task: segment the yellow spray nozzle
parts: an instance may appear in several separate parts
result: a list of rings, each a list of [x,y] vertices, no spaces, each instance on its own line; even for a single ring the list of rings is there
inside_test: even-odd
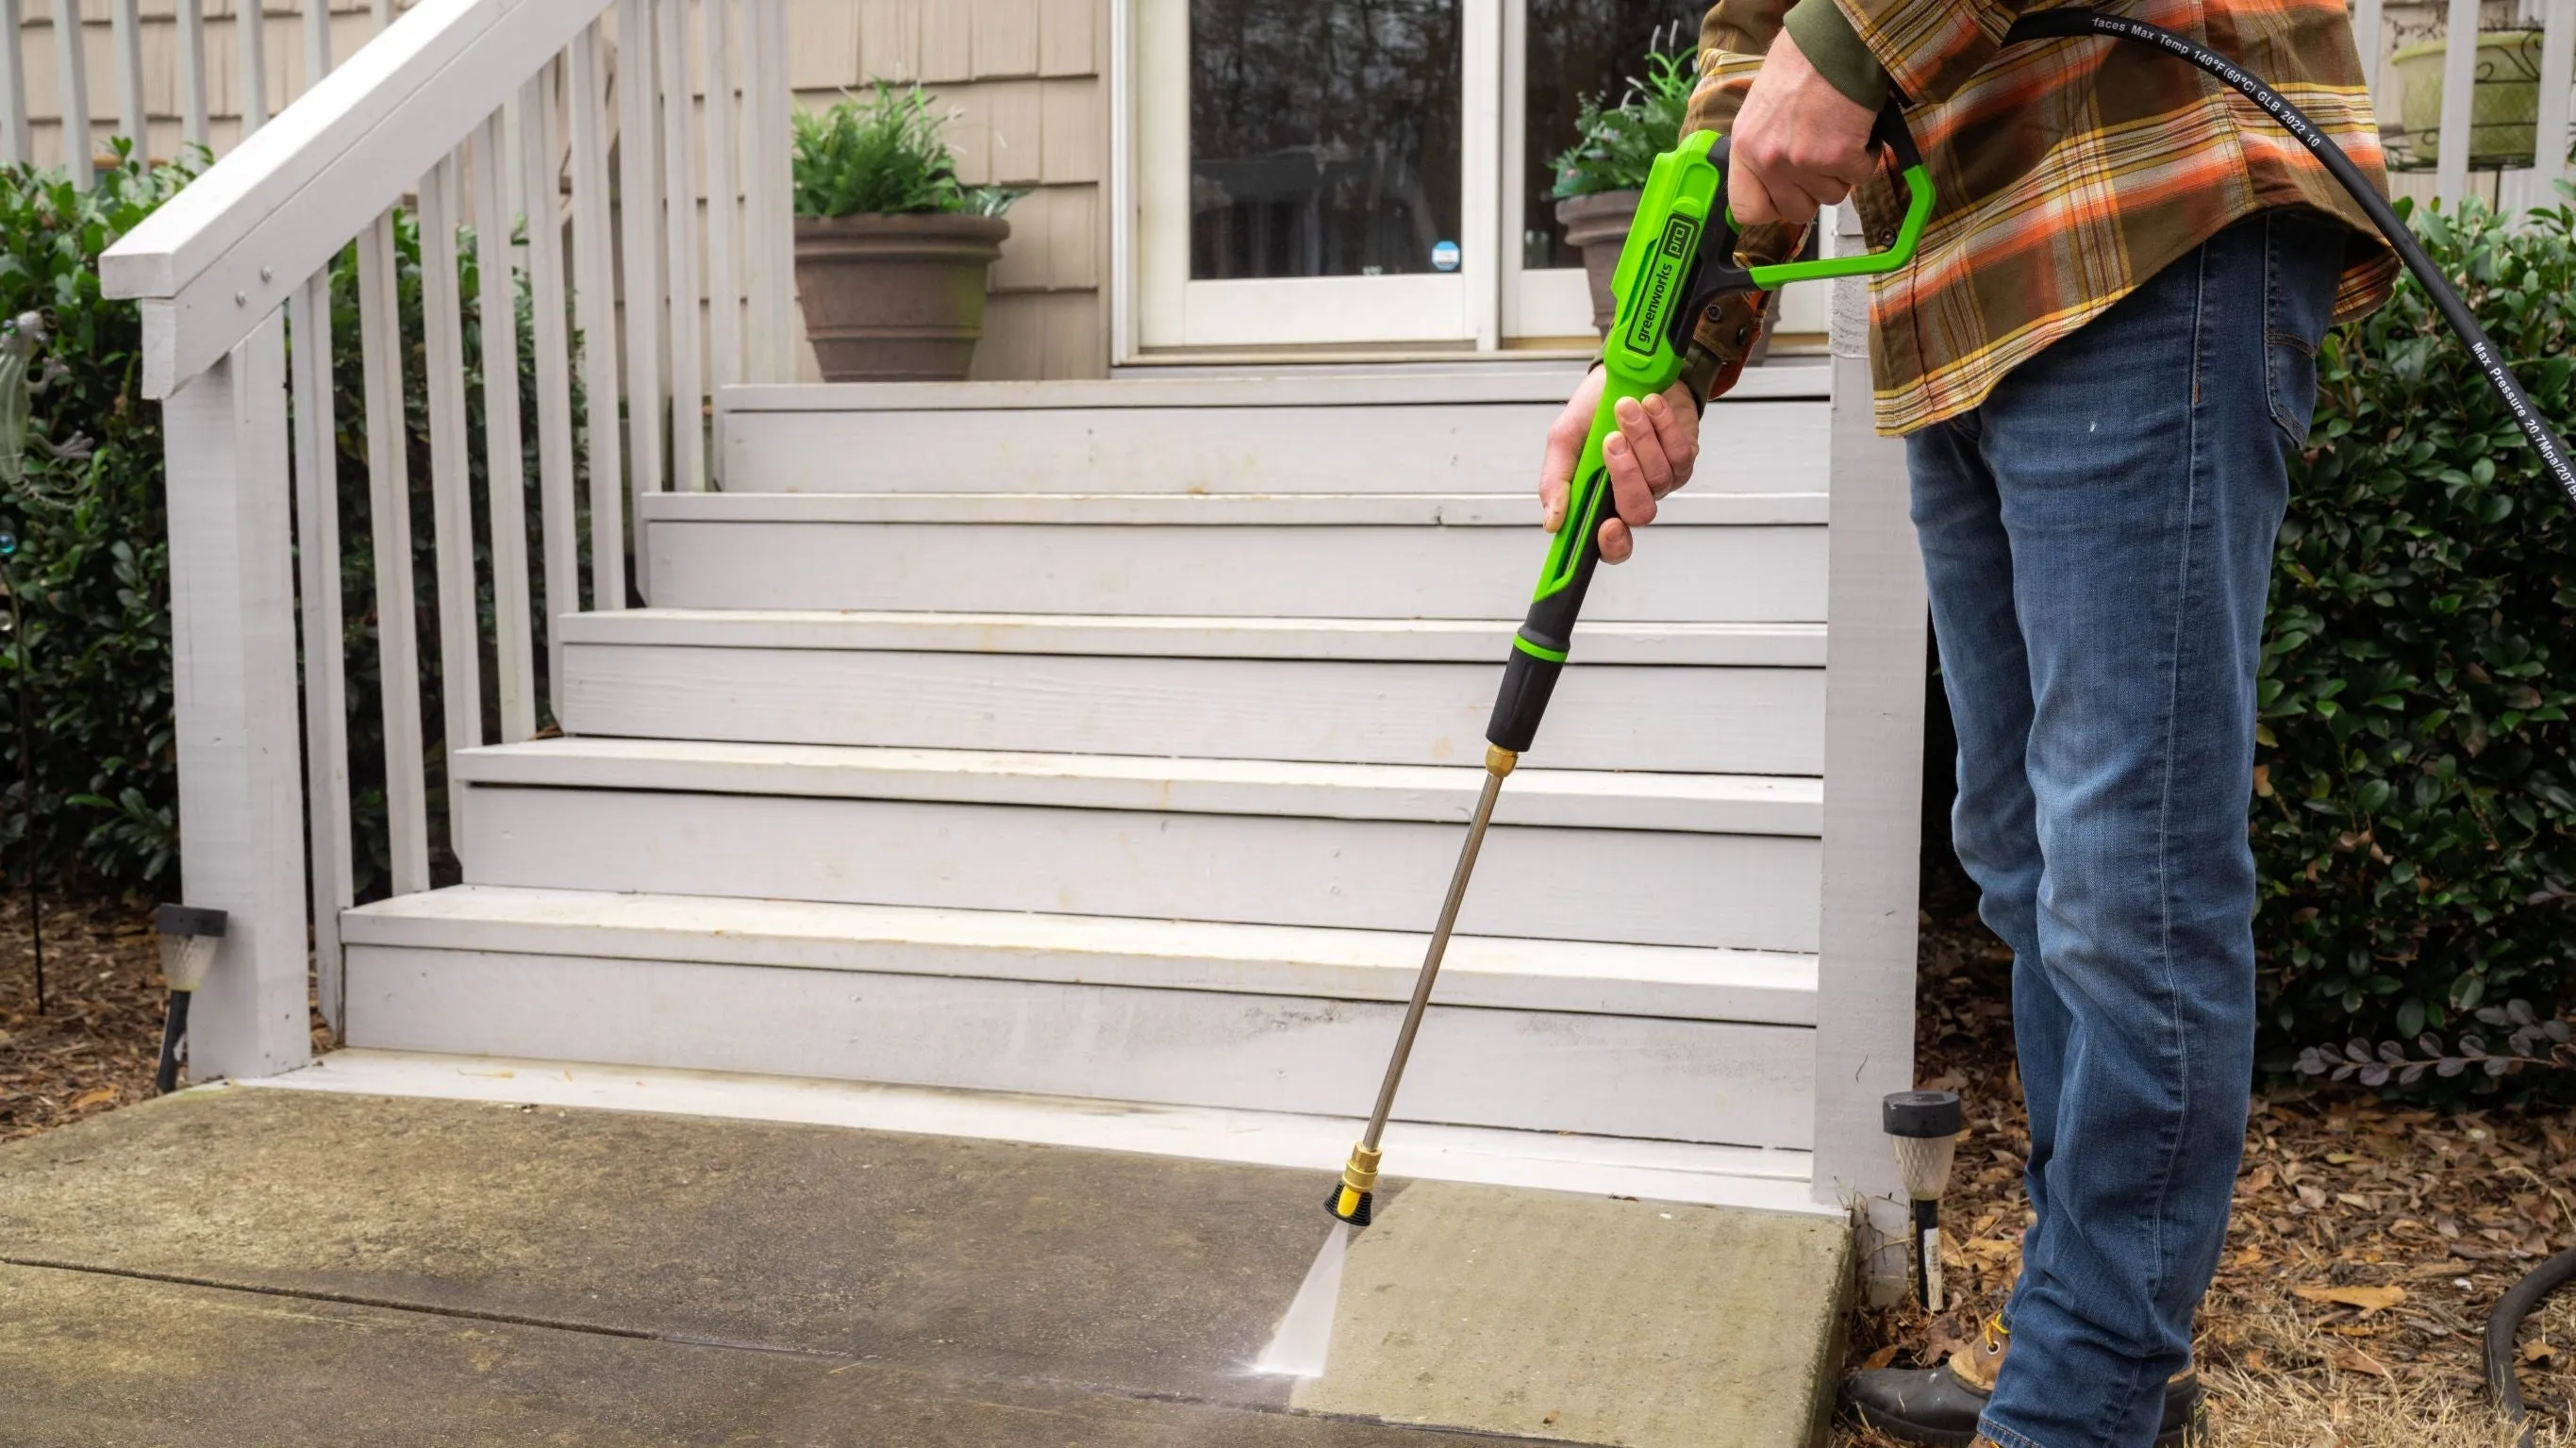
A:
[[[1371,1198],[1377,1177],[1381,1153],[1364,1142],[1355,1146],[1342,1174],[1337,1190],[1328,1200],[1328,1209],[1334,1217],[1354,1225],[1366,1226],[1371,1218]]]

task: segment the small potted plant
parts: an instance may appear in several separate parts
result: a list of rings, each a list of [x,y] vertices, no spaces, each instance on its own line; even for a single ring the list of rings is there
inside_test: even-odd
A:
[[[1688,49],[1666,49],[1670,32],[1658,35],[1646,57],[1646,77],[1633,79],[1616,105],[1606,105],[1602,94],[1585,98],[1578,113],[1576,143],[1554,159],[1556,211],[1569,243],[1583,253],[1596,330],[1607,331],[1613,312],[1611,286],[1618,258],[1655,157],[1677,145],[1696,78],[1695,55]]]
[[[826,381],[906,381],[963,379],[982,329],[989,269],[1010,229],[1001,213],[1024,192],[960,183],[941,118],[918,87],[901,91],[880,81],[870,98],[846,97],[824,111],[796,115],[793,162],[796,280],[806,328]]]

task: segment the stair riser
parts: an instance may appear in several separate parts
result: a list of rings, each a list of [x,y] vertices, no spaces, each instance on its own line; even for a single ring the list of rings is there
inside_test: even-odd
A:
[[[356,1046],[804,1076],[1357,1117],[1367,1111],[1402,1009],[1396,1004],[635,960],[356,946],[347,953],[347,1039]],[[1427,1018],[1398,1109],[1401,1119],[1804,1149],[1810,1144],[1813,1032],[1805,1028],[1436,1007]]]
[[[1530,492],[1535,485],[1545,434],[1559,407],[1533,404],[1482,405],[830,412],[724,412],[718,417],[726,487],[735,492],[1220,492],[1225,493]],[[1726,403],[1709,420],[1710,463],[1692,485],[1697,491],[1825,491],[1828,407],[1820,401]]]
[[[575,645],[565,648],[565,730],[572,735],[1405,764],[1477,760],[1499,665]],[[1552,704],[1537,761],[1556,768],[1811,775],[1822,772],[1823,671],[1810,669],[1712,669],[1591,665],[1568,671]]]
[[[465,880],[483,884],[1399,930],[1427,930],[1462,837],[1458,826],[1442,823],[747,795],[475,786],[467,798]],[[1816,949],[1820,851],[1814,838],[1500,826],[1491,831],[1459,927],[1466,934],[1803,951]]]
[[[1363,618],[1485,619],[1518,616],[1542,561],[1543,536],[1533,529],[1496,527],[1223,525],[1094,527],[1034,525],[784,522],[655,522],[648,528],[653,604],[664,607]],[[1675,526],[1648,535],[1640,554],[1651,566],[1603,569],[1587,600],[1586,618],[1603,621],[1819,622],[1824,619],[1826,530],[1820,526]]]

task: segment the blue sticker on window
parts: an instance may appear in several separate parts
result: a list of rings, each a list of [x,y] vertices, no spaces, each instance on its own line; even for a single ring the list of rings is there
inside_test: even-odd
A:
[[[1436,271],[1445,272],[1457,271],[1461,262],[1461,250],[1456,242],[1444,239],[1436,242],[1431,251],[1431,262]]]

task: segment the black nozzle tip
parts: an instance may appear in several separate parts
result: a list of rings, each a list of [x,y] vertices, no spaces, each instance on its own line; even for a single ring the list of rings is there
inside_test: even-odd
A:
[[[1325,1203],[1328,1214],[1338,1220],[1356,1227],[1365,1227],[1371,1224],[1373,1193],[1358,1193],[1355,1207],[1346,1216],[1339,1205],[1345,1189],[1337,1184],[1328,1195]]]
[[[1891,1136],[1918,1138],[1938,1138],[1958,1135],[1963,1127],[1961,1100],[1957,1094],[1949,1091],[1905,1091],[1888,1094],[1883,1100],[1882,1129]]]

